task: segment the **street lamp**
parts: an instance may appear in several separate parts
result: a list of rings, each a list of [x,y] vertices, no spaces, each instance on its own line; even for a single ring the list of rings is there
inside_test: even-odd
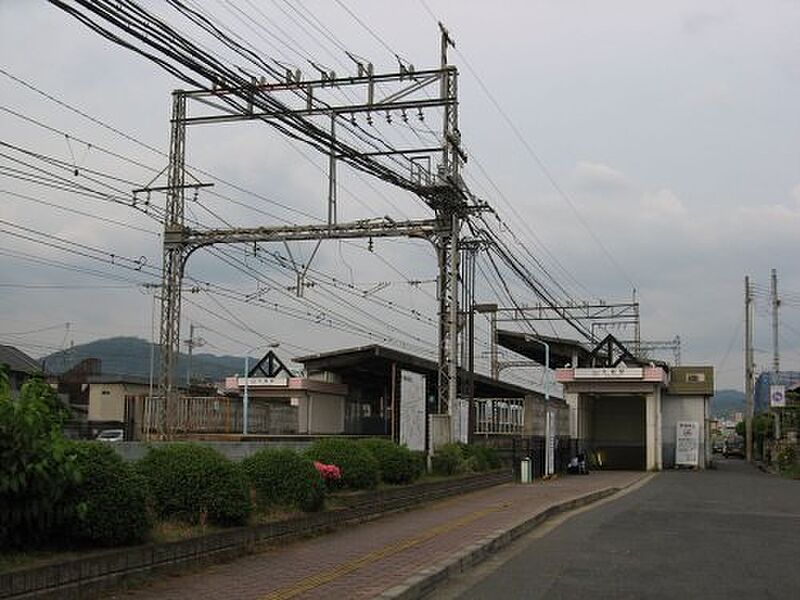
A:
[[[545,382],[545,400],[548,401],[549,399],[549,386],[550,380],[548,376],[549,363],[550,363],[549,357],[550,351],[550,347],[548,343],[540,339],[525,335],[525,342],[535,342],[540,344],[544,347],[545,353],[545,368],[544,372]]]
[[[554,426],[552,413],[547,406],[549,403],[549,380],[548,373],[550,360],[549,359],[550,350],[548,342],[526,335],[524,339],[527,342],[535,342],[544,346],[545,354],[545,368],[544,372],[545,382],[545,402],[546,406],[545,411],[545,439],[545,463],[544,470],[546,475],[552,475],[555,471],[555,443]]]
[[[249,397],[249,353],[262,348],[276,348],[280,346],[279,341],[267,344],[263,344],[252,347],[247,350],[245,356],[244,382],[243,405],[243,436],[248,434]]]

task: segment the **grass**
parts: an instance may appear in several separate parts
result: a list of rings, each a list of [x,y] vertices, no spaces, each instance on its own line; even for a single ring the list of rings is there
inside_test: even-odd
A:
[[[796,464],[788,469],[781,470],[780,474],[784,477],[792,479],[800,479],[800,465]]]

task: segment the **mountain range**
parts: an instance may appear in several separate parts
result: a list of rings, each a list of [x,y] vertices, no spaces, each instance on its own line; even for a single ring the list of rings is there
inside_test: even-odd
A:
[[[158,372],[160,354],[158,345],[137,337],[112,337],[74,346],[68,349],[51,354],[42,359],[44,370],[49,373],[60,374],[87,358],[101,359],[101,375],[121,375],[148,378],[151,370],[151,355],[154,372]],[[191,370],[192,381],[222,381],[226,377],[244,373],[244,357],[222,356],[196,352],[192,354]],[[184,381],[187,375],[188,355],[182,352],[178,359],[178,372],[180,381]],[[251,356],[251,366],[256,358]]]

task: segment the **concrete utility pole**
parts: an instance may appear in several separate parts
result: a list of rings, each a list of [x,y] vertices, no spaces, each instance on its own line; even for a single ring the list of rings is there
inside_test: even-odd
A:
[[[777,276],[776,269],[771,269],[771,293],[770,293],[772,309],[772,326],[773,348],[773,372],[776,376],[780,370],[779,345],[779,311],[780,301],[778,297],[777,282]]]
[[[745,276],[745,383],[746,405],[745,423],[746,425],[746,458],[748,462],[752,462],[753,456],[753,419],[754,405],[753,390],[754,378],[753,351],[753,316],[754,308],[752,291],[749,276]]]
[[[776,385],[780,385],[779,374],[780,368],[779,345],[779,311],[780,301],[778,296],[777,279],[777,273],[774,267],[771,271],[771,286],[770,293],[772,309],[772,325],[773,347],[773,365],[771,383]],[[777,408],[773,411],[774,417],[774,436],[776,440],[780,439],[780,414]]]

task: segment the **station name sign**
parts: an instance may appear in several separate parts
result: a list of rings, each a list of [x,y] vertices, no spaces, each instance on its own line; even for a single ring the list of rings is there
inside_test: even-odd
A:
[[[595,368],[578,368],[574,369],[574,379],[644,379],[644,369],[621,366],[617,367]]]
[[[240,377],[237,381],[238,386],[248,385],[248,387],[257,386],[288,386],[289,382],[287,378],[252,377],[248,378]]]

